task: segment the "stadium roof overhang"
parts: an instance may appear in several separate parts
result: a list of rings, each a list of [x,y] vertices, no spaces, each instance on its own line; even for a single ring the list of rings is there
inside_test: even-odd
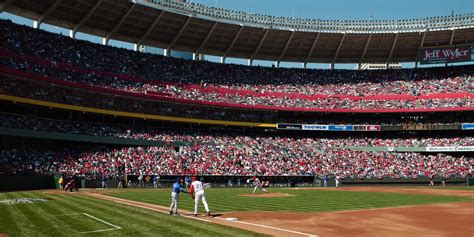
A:
[[[474,14],[413,20],[385,21],[338,21],[308,20],[303,26],[304,19],[271,18],[267,23],[268,16],[243,13],[236,18],[234,11],[213,8],[197,5],[190,9],[168,0],[164,0],[151,3],[143,1],[109,0],[0,0],[0,10],[31,19],[36,21],[70,29],[74,32],[81,32],[106,38],[167,49],[219,56],[261,60],[315,63],[411,62],[416,60],[419,48],[452,45],[474,44]]]

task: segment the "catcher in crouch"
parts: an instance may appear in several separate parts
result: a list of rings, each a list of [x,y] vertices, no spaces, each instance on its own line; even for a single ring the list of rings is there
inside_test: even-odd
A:
[[[254,185],[253,193],[251,194],[255,194],[255,193],[257,189],[257,188],[261,190],[262,191],[267,193],[268,192],[267,190],[263,188],[263,184],[262,181],[261,181],[255,176],[251,179],[247,180],[247,184],[248,183],[252,182],[253,187]]]

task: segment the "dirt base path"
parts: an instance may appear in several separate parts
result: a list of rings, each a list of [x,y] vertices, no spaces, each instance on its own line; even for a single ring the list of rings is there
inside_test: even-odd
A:
[[[376,209],[320,213],[265,212],[247,212],[225,213],[224,217],[231,216],[249,222],[298,230],[302,230],[312,233],[316,233],[321,236],[420,236],[463,236],[470,237],[474,236],[474,202],[457,203],[425,205],[406,207]]]
[[[278,212],[235,212],[219,214],[213,218],[205,217],[196,218],[188,212],[182,211],[183,217],[230,226],[274,236],[386,236],[459,236],[474,237],[474,200],[470,202],[437,204],[360,210],[312,213]],[[452,190],[396,188],[352,187],[337,190],[376,192],[391,192],[414,193],[414,189],[417,193],[446,195],[451,192],[472,196],[473,191]],[[86,191],[78,193],[101,199],[161,212],[168,213],[167,207],[122,199],[104,195],[105,192],[95,191],[90,192]],[[229,221],[225,218],[238,218],[238,221]]]

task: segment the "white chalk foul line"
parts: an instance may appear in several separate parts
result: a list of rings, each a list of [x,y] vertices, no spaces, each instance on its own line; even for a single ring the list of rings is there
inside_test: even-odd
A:
[[[156,211],[164,213],[169,213],[168,211],[164,211],[157,208],[162,206],[155,205],[153,204],[154,207],[149,206],[147,203],[140,202],[139,204],[135,204],[134,201],[121,201],[120,198],[111,197],[107,197],[109,198],[105,200],[113,201],[114,202],[128,205]],[[284,232],[296,234],[311,237],[319,237],[319,235],[311,234],[285,229],[269,226],[241,221],[230,221],[228,222],[237,222],[242,224],[251,225],[263,228],[271,229]],[[183,217],[193,219],[201,221],[208,222],[212,223],[212,221],[192,216],[180,216]],[[103,196],[99,194],[90,194],[90,193],[87,195],[94,196],[100,198]],[[214,219],[224,220],[224,221],[229,221],[223,218],[218,217],[214,217]],[[161,208],[166,209],[166,206]]]
[[[91,215],[87,213],[72,213],[68,214],[53,215],[54,217],[65,216],[73,216],[82,215],[90,218],[109,226],[113,228],[102,229],[98,230],[81,232],[77,233],[78,234],[83,234],[92,233],[109,231],[122,229],[122,227],[112,224],[106,221]]]
[[[169,214],[169,211],[167,211],[161,210],[155,207],[151,207],[149,206],[144,203],[137,204],[127,201],[126,202],[118,200],[114,198],[113,200],[111,199],[107,199],[107,200],[122,204],[138,207],[145,209],[151,210],[167,214]],[[192,216],[181,215],[181,217],[198,220],[201,221],[207,222],[211,222],[212,221],[208,220]],[[188,212],[183,212],[182,210],[182,213],[184,213],[192,215],[192,213]],[[143,205],[145,204],[145,206]]]
[[[216,219],[219,219],[227,221],[239,223],[249,225],[265,228],[270,229],[272,229],[285,232],[301,235],[311,237],[319,237],[319,235],[317,235],[306,233],[296,231],[285,229],[269,226],[258,224],[248,222],[240,221],[234,221],[226,220],[225,218],[221,218],[217,217]]]
[[[122,229],[121,227],[110,223],[106,221],[99,218],[93,216],[87,213],[81,213],[84,215],[100,222],[110,226],[117,229]]]
[[[112,224],[106,221],[91,215],[87,213],[80,213],[83,215],[93,219],[111,227],[113,228],[111,228],[98,230],[92,231],[88,231],[77,233],[80,234],[94,233],[101,232],[110,231],[114,230],[118,230],[122,229],[122,227]]]

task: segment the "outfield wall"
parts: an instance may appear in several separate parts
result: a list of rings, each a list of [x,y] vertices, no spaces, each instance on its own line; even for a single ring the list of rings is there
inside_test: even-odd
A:
[[[55,177],[46,175],[0,175],[0,192],[11,191],[50,189],[56,189]],[[259,176],[260,180],[265,182],[269,182],[270,187],[323,187],[323,180],[318,177],[310,176]],[[409,178],[393,179],[389,178],[379,179],[346,179],[342,180],[342,186],[371,185],[410,185],[427,186],[431,180],[426,177],[422,177],[417,179]],[[248,187],[251,185],[246,182],[253,176],[197,176],[198,180],[203,179],[204,183],[210,183],[213,188],[229,187],[229,180],[232,180],[232,187]],[[451,178],[446,180],[446,185],[451,186],[459,186],[474,185],[474,178],[470,177],[466,178]],[[130,175],[126,178],[133,184],[129,188],[153,188],[153,176],[151,176],[148,183],[144,181],[141,185],[138,180],[138,176]],[[94,180],[90,179],[81,179],[78,186],[80,188],[102,188],[102,181],[99,179]],[[182,176],[174,176],[161,176],[158,185],[159,188],[170,188],[177,178],[185,178]],[[117,188],[119,180],[115,179],[106,180],[106,184],[108,188]],[[335,187],[335,182],[334,177],[329,177],[327,184],[328,187]],[[433,180],[436,186],[440,186],[442,181],[440,177],[435,177]],[[240,178],[240,186],[237,184]]]
[[[312,176],[258,176],[261,181],[269,181],[270,186],[293,187],[305,187],[309,186],[316,187],[323,187],[324,183],[321,178]],[[341,181],[343,185],[351,186],[362,185],[419,185],[428,185],[431,180],[427,177],[420,177],[416,179],[410,178],[402,178],[398,179],[390,178],[379,179],[375,178],[367,179],[347,178]],[[248,186],[246,180],[252,178],[252,176],[197,176],[198,181],[202,177],[205,183],[211,183],[211,187],[227,187],[229,179],[232,180],[233,187],[238,187],[238,179],[240,179],[241,187]],[[161,176],[160,179],[159,186],[163,188],[171,187],[178,177],[184,177],[182,176]],[[128,180],[132,181],[132,187],[153,187],[153,176],[149,176],[151,181],[147,184],[145,181],[141,186],[138,181],[138,176],[129,175]],[[446,180],[446,184],[449,185],[464,186],[468,184],[468,178],[450,178]],[[328,187],[335,187],[335,181],[334,177],[329,177],[327,184]],[[442,181],[441,177],[434,177],[433,180],[437,186],[441,185]]]
[[[11,191],[31,190],[46,189],[52,189],[56,188],[54,178],[53,176],[43,175],[0,175],[0,192]]]

